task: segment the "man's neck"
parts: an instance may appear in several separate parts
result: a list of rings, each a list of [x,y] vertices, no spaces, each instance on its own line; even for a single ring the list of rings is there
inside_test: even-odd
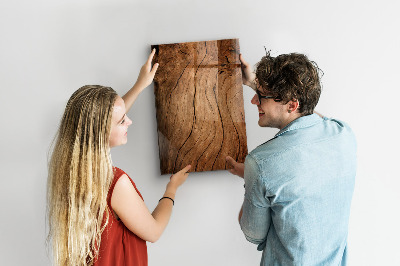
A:
[[[289,124],[295,120],[303,116],[302,114],[298,113],[292,113],[294,114],[290,114],[282,123],[280,128],[278,129],[280,130],[284,128]]]

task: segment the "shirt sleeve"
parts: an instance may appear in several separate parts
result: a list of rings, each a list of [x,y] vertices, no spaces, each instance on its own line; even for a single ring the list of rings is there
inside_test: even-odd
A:
[[[242,215],[240,221],[241,230],[242,230],[247,240],[252,243],[257,244],[265,244],[269,228],[271,223],[270,202],[267,196],[265,185],[260,176],[260,172],[258,164],[252,156],[248,155],[245,161],[245,169],[244,173],[245,185],[245,192]]]

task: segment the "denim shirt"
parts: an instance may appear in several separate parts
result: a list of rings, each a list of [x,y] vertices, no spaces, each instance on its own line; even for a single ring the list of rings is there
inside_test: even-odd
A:
[[[246,156],[244,177],[245,181],[245,193],[242,216],[240,222],[241,228],[247,240],[258,245],[258,250],[263,250],[261,265],[345,265],[349,216],[356,172],[356,141],[352,130],[344,123],[335,119],[322,118],[315,114],[298,118],[277,133],[274,138],[259,146]]]

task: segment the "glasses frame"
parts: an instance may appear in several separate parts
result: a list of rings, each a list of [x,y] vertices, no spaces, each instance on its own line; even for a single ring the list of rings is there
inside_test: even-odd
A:
[[[261,99],[274,99],[275,103],[276,102],[282,101],[277,97],[271,96],[267,96],[261,95],[260,91],[257,88],[255,91],[258,97],[258,100],[261,105]]]

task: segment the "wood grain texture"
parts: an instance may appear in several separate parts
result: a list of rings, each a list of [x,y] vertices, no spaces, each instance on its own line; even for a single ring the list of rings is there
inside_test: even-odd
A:
[[[239,39],[155,45],[151,47],[157,49],[154,61],[160,64],[154,80],[160,163],[161,174],[175,173],[187,165],[192,164],[191,172],[195,172],[228,169],[225,159],[228,154],[239,162],[243,162],[248,151],[245,124],[243,101],[243,91],[239,55]]]

